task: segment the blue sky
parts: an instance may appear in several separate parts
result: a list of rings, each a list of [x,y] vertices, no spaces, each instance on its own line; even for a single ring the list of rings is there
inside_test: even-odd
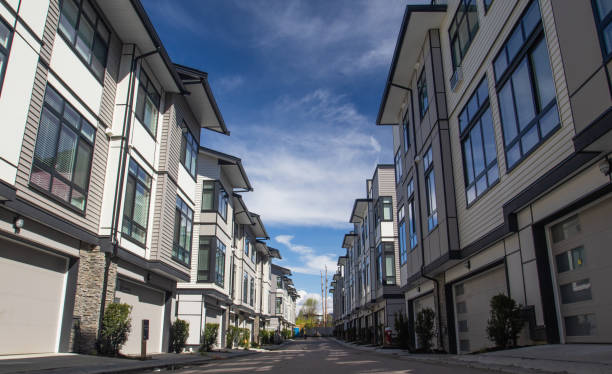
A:
[[[255,191],[243,195],[250,210],[260,214],[271,238],[268,244],[281,250],[283,258],[278,264],[292,269],[294,282],[303,297],[314,296],[320,299],[320,271],[327,264],[330,278],[336,268],[337,256],[344,254],[341,244],[343,235],[352,228],[348,221],[354,199],[365,196],[365,179],[371,177],[376,163],[393,163],[391,128],[375,126],[375,120],[391,60],[406,1],[396,0],[297,1],[291,0],[227,0],[185,1],[142,0],[173,61],[208,72],[211,86],[231,135],[230,137],[204,132],[201,140],[203,145],[241,157]]]

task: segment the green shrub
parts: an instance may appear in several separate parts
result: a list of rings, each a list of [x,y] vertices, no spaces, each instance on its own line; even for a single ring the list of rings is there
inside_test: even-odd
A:
[[[521,310],[519,305],[511,298],[503,294],[499,294],[492,297],[490,303],[491,311],[486,330],[490,340],[494,342],[497,347],[504,348],[517,345],[518,335],[522,327],[524,322],[521,316]]]
[[[281,332],[282,337],[285,339],[291,339],[293,335],[293,332],[289,329],[283,329]]]
[[[241,328],[240,331],[240,337],[239,346],[245,349],[248,349],[250,345],[250,333],[249,329],[245,328]]]
[[[239,328],[235,326],[230,326],[227,331],[226,340],[226,344],[227,348],[231,349],[236,345],[238,345],[240,336],[240,328]]]
[[[432,346],[432,340],[435,334],[434,331],[434,324],[435,312],[430,308],[423,308],[417,315],[415,326],[415,330],[418,340],[420,348],[425,351],[430,351]]]
[[[267,344],[271,344],[272,332],[264,329],[260,330],[260,341],[262,345]]]
[[[396,313],[395,318],[395,328],[397,332],[397,336],[398,342],[399,347],[403,349],[410,349],[410,340],[411,334],[409,320],[404,314],[400,312],[401,313]]]
[[[189,335],[189,324],[186,320],[176,319],[171,326],[170,331],[170,351],[176,353],[181,353],[185,347],[187,339]]]
[[[106,355],[117,356],[122,346],[127,340],[128,335],[131,330],[131,316],[130,316],[132,307],[128,304],[114,303],[109,303],[104,312],[100,334],[96,345],[99,353]]]
[[[215,344],[218,336],[219,324],[215,323],[205,324],[205,329],[204,334],[202,338],[202,342],[199,349],[200,352],[210,352]]]

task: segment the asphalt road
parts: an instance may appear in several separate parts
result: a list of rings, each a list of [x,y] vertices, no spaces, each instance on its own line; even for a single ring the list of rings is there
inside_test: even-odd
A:
[[[264,373],[313,374],[374,373],[403,374],[438,374],[442,373],[463,374],[489,373],[489,371],[452,366],[434,365],[426,363],[412,361],[406,358],[400,358],[389,355],[359,350],[350,347],[346,347],[330,339],[318,338],[310,338],[293,342],[276,351],[255,354],[223,361],[216,361],[206,365],[167,372],[184,374],[193,373]]]

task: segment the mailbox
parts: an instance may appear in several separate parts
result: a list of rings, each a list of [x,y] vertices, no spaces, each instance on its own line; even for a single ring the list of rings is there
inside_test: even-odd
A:
[[[149,338],[149,320],[147,319],[143,319],[142,322],[142,340],[148,340]]]

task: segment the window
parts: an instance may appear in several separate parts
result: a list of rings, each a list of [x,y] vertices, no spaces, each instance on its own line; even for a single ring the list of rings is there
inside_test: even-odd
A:
[[[144,245],[146,242],[151,184],[151,177],[132,159],[130,159],[124,205],[122,233],[128,237]]]
[[[379,224],[381,220],[384,221],[392,221],[393,217],[392,216],[392,197],[380,197],[377,203],[378,204],[377,209],[377,224]]]
[[[556,255],[557,271],[558,273],[562,273],[568,271],[574,270],[583,266],[584,264],[584,247],[581,246],[570,250],[560,254]]]
[[[378,246],[377,250],[376,265],[376,279],[378,283],[382,283],[383,281],[383,256],[382,243]]]
[[[181,146],[181,162],[193,178],[196,174],[196,164],[198,152],[198,143],[194,137],[188,129],[184,123],[184,127],[182,128],[183,134]]]
[[[454,69],[460,66],[462,61],[474,38],[479,28],[476,0],[460,0],[456,13],[449,27],[449,33],[453,66]]]
[[[410,249],[413,250],[417,245],[416,222],[414,211],[414,200],[412,200],[407,204],[408,222],[408,228],[409,232],[408,237],[410,244]]]
[[[540,23],[540,16],[537,2],[533,2],[513,32],[494,62],[496,78],[499,82],[498,96],[503,130],[507,165],[509,170],[514,167],[560,126],[555,97],[555,89],[546,44]],[[535,40],[522,47],[528,39],[535,28],[539,35]],[[512,65],[512,69],[506,68]]]
[[[215,181],[203,181],[202,193],[202,197],[201,210],[204,211],[214,211],[214,193]]]
[[[227,221],[228,198],[228,194],[222,186],[219,188],[218,203],[218,212],[224,221]]]
[[[428,230],[430,231],[434,229],[438,224],[437,205],[436,196],[435,181],[435,177],[433,167],[433,161],[432,150],[431,146],[430,146],[424,157],[425,180],[426,188],[427,209],[428,219]]]
[[[395,172],[396,184],[399,184],[402,178],[402,162],[401,153],[399,149],[395,155]]]
[[[251,243],[250,238],[246,237],[245,242],[244,249],[245,257],[248,258],[251,250]]]
[[[583,314],[579,315],[569,316],[564,318],[565,332],[567,336],[588,336],[595,335],[596,331],[596,321],[595,314]]]
[[[481,82],[464,108],[459,115],[459,124],[461,135],[464,170],[464,179],[466,187],[466,194],[468,206],[499,180],[499,172],[498,168],[495,138],[491,113],[488,97],[488,86],[486,76]]]
[[[407,109],[405,115],[404,113],[403,122],[403,127],[404,147],[404,151],[407,152],[410,147],[409,126],[409,112]]]
[[[251,255],[250,253],[251,260],[255,265],[256,261],[256,245],[252,245],[250,251],[251,249]]]
[[[600,38],[604,50],[605,56],[610,56],[612,53],[612,3],[608,0],[594,0],[596,16],[596,22],[599,30]]]
[[[417,83],[418,94],[419,104],[420,115],[421,119],[423,118],[428,109],[428,100],[427,85],[426,80],[425,69],[423,69]]]
[[[200,236],[199,241],[198,259],[197,278],[197,282],[205,282],[209,281],[209,269],[210,255],[212,248],[212,237],[208,236]]]
[[[398,237],[400,252],[400,265],[404,265],[407,261],[407,254],[406,231],[406,226],[404,218],[404,208],[403,206],[398,210],[399,231],[399,237]]]
[[[384,285],[395,285],[395,259],[394,244],[391,242],[384,242],[380,245],[383,247],[384,255]]]
[[[489,12],[488,11],[490,8],[493,2],[493,0],[483,0],[483,3],[485,8],[485,12]]]
[[[98,79],[102,81],[107,58],[107,53],[110,36],[110,32],[106,26],[92,6],[89,0],[61,0],[61,12],[58,29],[60,33],[76,51],[78,55]]]
[[[181,198],[177,196],[176,201],[174,236],[173,250],[172,257],[188,266],[190,262],[192,232],[193,216],[193,212]]]
[[[551,232],[552,240],[555,244],[572,237],[581,233],[581,228],[579,220],[577,215],[574,215],[558,223],[551,227]]]
[[[282,289],[282,278],[281,276],[277,276],[277,289]]]
[[[592,299],[590,278],[584,279],[566,284],[560,285],[560,291],[562,304],[567,304],[584,301],[590,300]]]
[[[230,255],[230,268],[231,272],[230,277],[230,285],[231,297],[233,300],[235,293],[235,286],[236,266],[234,261],[234,257],[233,253],[231,254]]]
[[[280,297],[276,297],[275,304],[275,313],[278,314],[282,314],[282,298]]]
[[[81,212],[85,210],[95,136],[95,128],[88,122],[50,86],[47,86],[38,131],[30,179],[31,185],[56,199]]]
[[[243,281],[243,301],[246,305],[248,302],[248,282],[249,280],[248,273],[244,272]]]
[[[218,239],[216,241],[217,245],[215,257],[215,283],[221,287],[224,287],[225,262],[226,245]]]
[[[143,69],[141,67],[139,78],[139,83],[136,107],[136,116],[154,138],[156,136],[158,116],[160,101],[160,95]]]
[[[255,292],[254,282],[254,278],[251,277],[250,280],[250,303],[249,301],[250,306],[254,306]]]
[[[8,24],[7,24],[2,20],[0,18],[0,86],[1,88],[6,68],[6,64],[9,54],[10,47],[12,40],[12,31]]]

